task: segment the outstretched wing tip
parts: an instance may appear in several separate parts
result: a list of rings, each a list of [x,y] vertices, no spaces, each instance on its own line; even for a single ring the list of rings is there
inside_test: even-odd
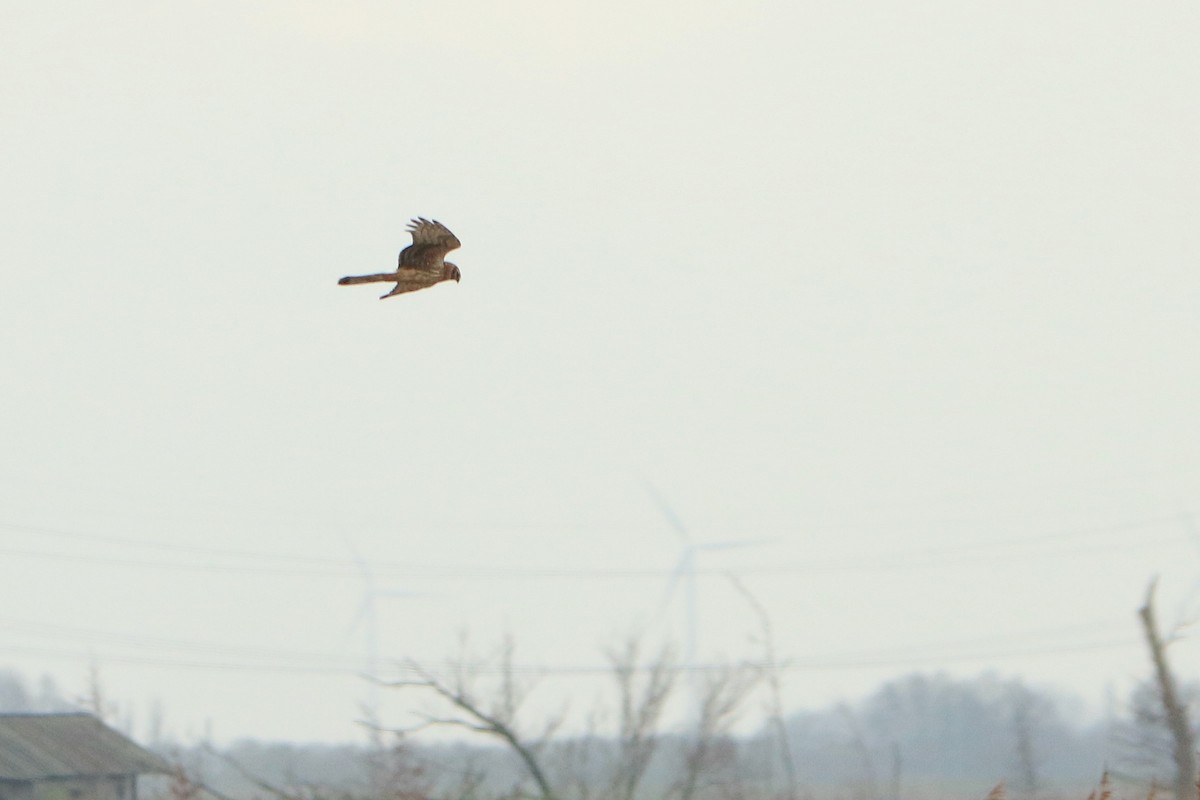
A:
[[[422,217],[416,217],[409,222],[406,230],[413,235],[414,243],[421,244],[444,244],[453,243],[458,244],[458,239],[446,226],[436,219],[429,219]]]

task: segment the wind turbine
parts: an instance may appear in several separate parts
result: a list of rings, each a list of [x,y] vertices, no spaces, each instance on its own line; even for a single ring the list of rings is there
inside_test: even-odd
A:
[[[350,551],[362,581],[362,599],[346,633],[347,638],[352,637],[359,625],[363,627],[365,671],[368,681],[366,708],[372,725],[378,725],[380,714],[380,697],[379,674],[380,661],[378,615],[378,600],[382,597],[415,597],[424,593],[378,589],[374,571],[355,546],[349,537],[343,534],[344,541]]]
[[[696,564],[698,553],[711,552],[757,546],[775,541],[774,539],[750,539],[707,542],[695,542],[679,516],[652,484],[646,482],[646,490],[682,542],[680,553],[670,577],[660,607],[660,615],[664,612],[671,600],[677,585],[682,581],[684,585],[683,628],[684,658],[686,668],[693,671],[697,664],[697,655],[699,628],[697,604],[698,597]]]

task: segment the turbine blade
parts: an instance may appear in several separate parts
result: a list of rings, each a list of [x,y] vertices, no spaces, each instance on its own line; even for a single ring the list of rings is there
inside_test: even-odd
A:
[[[682,521],[665,499],[652,484],[647,481],[645,485],[646,490],[656,505],[680,538],[686,543],[690,544],[691,539],[686,527]]]
[[[762,546],[779,542],[779,538],[758,538],[760,539],[730,540],[706,543],[700,543],[695,545],[695,549],[708,551],[736,549]]]

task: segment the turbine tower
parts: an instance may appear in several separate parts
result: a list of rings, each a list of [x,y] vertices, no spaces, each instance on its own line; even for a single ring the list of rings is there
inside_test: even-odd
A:
[[[351,553],[362,582],[362,599],[346,633],[347,638],[351,637],[361,624],[363,631],[364,671],[369,683],[365,705],[370,724],[378,726],[380,719],[381,698],[379,683],[380,661],[378,603],[379,598],[419,596],[423,593],[378,589],[374,571],[367,560],[362,556],[349,537],[344,535],[345,542]]]
[[[647,482],[646,490],[665,518],[682,542],[680,553],[670,577],[660,607],[660,614],[664,612],[671,600],[677,586],[681,581],[684,586],[683,626],[684,667],[693,672],[697,665],[699,634],[697,572],[696,566],[697,556],[703,552],[711,552],[757,546],[775,541],[771,539],[749,539],[706,542],[695,542],[681,519],[654,486]]]

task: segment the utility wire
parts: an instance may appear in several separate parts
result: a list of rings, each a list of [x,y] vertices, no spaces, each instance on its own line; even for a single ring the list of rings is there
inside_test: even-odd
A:
[[[28,639],[43,640],[51,644],[16,643],[12,634],[0,651],[12,655],[34,655],[85,661],[100,656],[105,662],[162,667],[287,674],[362,675],[361,659],[341,654],[226,644],[98,630],[0,617],[0,628]],[[893,667],[1016,657],[1027,657],[1137,647],[1141,640],[1132,630],[1127,634],[1113,634],[1124,626],[1110,621],[1083,625],[1060,626],[1013,633],[879,649],[826,654],[778,661],[773,668],[790,673],[841,669]],[[611,674],[611,665],[556,665],[514,664],[511,668],[514,674],[537,676],[594,676]],[[485,660],[421,662],[426,670],[436,673],[465,671],[484,676],[501,674],[502,668]],[[682,673],[702,673],[728,669],[728,664],[677,664],[672,670]],[[388,672],[405,676],[405,671],[398,663]]]
[[[906,549],[861,556],[783,563],[739,566],[737,574],[831,573],[869,569],[896,571],[972,562],[1074,556],[1083,554],[1178,543],[1186,537],[1178,515],[1152,517],[1024,536]],[[127,537],[96,534],[0,521],[0,529],[127,547],[199,554],[220,560],[194,561],[94,554],[9,546],[0,548],[0,554],[26,558],[128,567],[226,574],[272,575],[286,577],[359,578],[359,566],[350,560],[288,553],[174,544]],[[673,573],[670,569],[644,568],[476,566],[463,564],[418,564],[386,561],[371,563],[374,572],[408,580],[477,580],[580,579],[603,580],[630,579],[664,579]],[[1169,529],[1131,541],[1096,541],[1097,537],[1108,537],[1165,525]],[[722,575],[728,569],[698,568],[696,575]]]

